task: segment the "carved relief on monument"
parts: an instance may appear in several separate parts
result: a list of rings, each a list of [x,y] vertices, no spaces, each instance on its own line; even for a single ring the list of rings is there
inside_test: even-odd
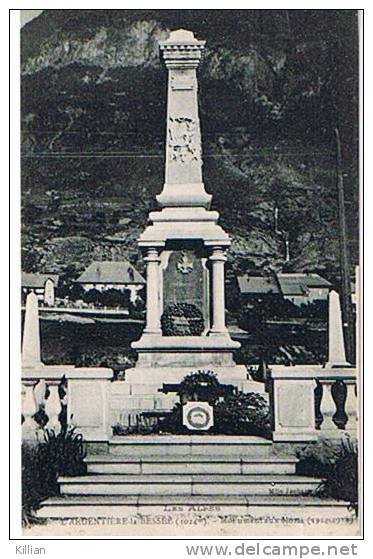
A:
[[[186,274],[190,273],[193,269],[193,261],[189,258],[188,253],[187,251],[182,251],[180,255],[179,259],[176,265],[177,270],[182,274]]]
[[[168,142],[169,156],[172,161],[186,163],[193,161],[201,161],[201,147],[199,133],[199,124],[194,118],[183,116],[176,117],[169,117],[168,138]]]
[[[209,310],[208,299],[208,273],[204,265],[204,260],[198,252],[192,249],[183,248],[180,250],[174,250],[170,254],[163,270],[163,311],[171,304],[183,304],[187,303],[193,305],[202,312],[204,324],[207,328],[208,322]]]

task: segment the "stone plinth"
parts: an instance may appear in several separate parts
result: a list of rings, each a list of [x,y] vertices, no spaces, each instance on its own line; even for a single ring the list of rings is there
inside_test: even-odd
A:
[[[272,386],[273,391],[272,396],[274,423],[273,440],[276,442],[305,442],[317,439],[317,434],[315,426],[315,415],[314,392],[316,385],[315,379],[310,371],[305,372],[306,367],[302,368],[284,367],[274,367],[271,372]]]
[[[67,375],[68,383],[68,422],[77,426],[79,431],[87,442],[94,441],[107,441],[111,436],[110,413],[110,380],[113,375],[111,369],[96,367],[83,367],[71,370]]]
[[[188,366],[192,368],[221,366],[234,367],[235,363],[232,356],[233,351],[240,348],[239,342],[232,341],[229,336],[168,336],[144,336],[139,341],[132,344],[132,347],[138,352],[138,361],[137,366],[142,367],[165,367]]]

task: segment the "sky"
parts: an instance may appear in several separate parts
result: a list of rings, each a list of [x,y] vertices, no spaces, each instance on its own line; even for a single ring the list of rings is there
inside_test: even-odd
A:
[[[39,15],[43,10],[39,9],[32,9],[26,10],[28,9],[24,10],[20,10],[21,14],[20,13],[21,21],[21,27],[22,27],[27,23]]]

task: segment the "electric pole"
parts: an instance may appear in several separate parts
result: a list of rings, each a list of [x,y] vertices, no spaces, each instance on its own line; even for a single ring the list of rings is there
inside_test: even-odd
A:
[[[335,128],[335,132],[337,153],[337,178],[338,200],[339,241],[340,253],[341,285],[341,300],[343,327],[347,358],[350,363],[354,362],[353,320],[351,302],[351,290],[349,262],[347,243],[345,210],[344,189],[342,167],[341,142],[338,128]]]

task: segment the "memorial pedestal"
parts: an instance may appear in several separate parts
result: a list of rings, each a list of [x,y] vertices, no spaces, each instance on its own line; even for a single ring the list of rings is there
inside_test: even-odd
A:
[[[198,41],[191,32],[182,29],[171,33],[167,41],[160,43],[160,48],[168,73],[167,121],[165,183],[162,192],[156,197],[161,210],[150,213],[148,225],[140,237],[138,243],[147,264],[147,312],[146,327],[140,340],[131,344],[139,356],[135,368],[126,372],[126,381],[135,384],[147,383],[160,386],[166,382],[180,382],[185,375],[201,368],[214,371],[222,382],[234,380],[241,386],[247,379],[246,367],[235,365],[233,354],[241,345],[231,339],[225,324],[225,289],[224,278],[225,250],[232,244],[229,236],[218,224],[219,213],[210,210],[211,196],[205,190],[202,174],[201,138],[198,111],[197,92],[198,88],[196,71],[204,48],[204,41]],[[165,332],[164,321],[171,315],[171,332]],[[182,315],[187,308],[194,316]],[[185,335],[178,334],[185,331]]]

